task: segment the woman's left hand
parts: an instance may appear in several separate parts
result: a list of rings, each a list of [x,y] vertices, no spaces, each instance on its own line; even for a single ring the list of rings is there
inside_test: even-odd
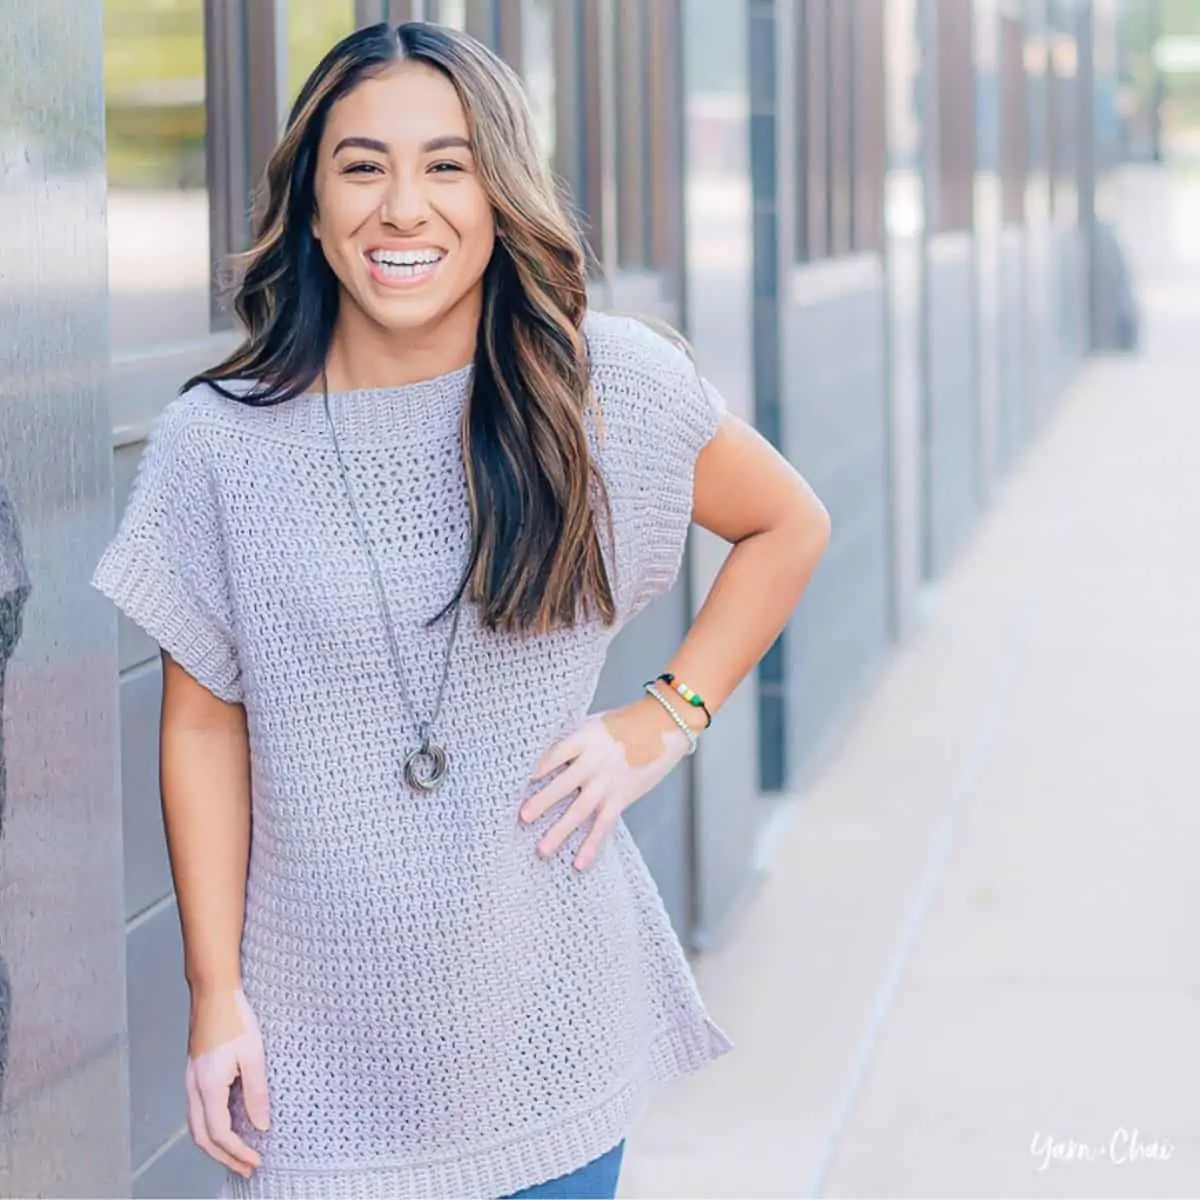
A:
[[[643,696],[640,700],[621,709],[591,716],[575,731],[544,753],[531,776],[535,782],[561,766],[566,769],[524,802],[519,815],[526,824],[535,821],[573,793],[578,793],[563,814],[538,843],[538,853],[545,859],[556,853],[568,837],[590,818],[593,823],[574,860],[575,869],[584,870],[594,862],[601,845],[617,823],[625,809],[659,783],[689,751],[689,740],[652,696]]]

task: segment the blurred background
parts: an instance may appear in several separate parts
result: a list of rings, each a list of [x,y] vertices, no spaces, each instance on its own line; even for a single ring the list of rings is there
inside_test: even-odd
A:
[[[221,263],[249,241],[253,190],[292,99],[325,50],[359,24],[427,18],[470,31],[514,64],[526,82],[543,144],[596,253],[595,304],[664,316],[686,332],[727,402],[801,468],[833,514],[832,548],[787,630],[723,711],[694,760],[627,815],[717,1017],[741,1048],[657,1109],[629,1148],[627,1195],[1200,1195],[1195,1080],[1200,1079],[1200,980],[1195,967],[1194,701],[1200,500],[1194,370],[1200,363],[1200,1],[1153,0],[0,0],[0,837],[0,1195],[212,1196],[218,1173],[187,1139],[181,1098],[188,998],[157,795],[157,648],[89,591],[86,581],[126,499],[149,427],[185,377],[220,358],[238,338],[222,298]],[[684,630],[720,563],[722,546],[697,533],[680,584],[617,639],[596,704],[623,703]]]

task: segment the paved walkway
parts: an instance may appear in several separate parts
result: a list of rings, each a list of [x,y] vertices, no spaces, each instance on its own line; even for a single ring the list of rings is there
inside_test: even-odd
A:
[[[1145,356],[1091,365],[999,497],[952,576],[937,590],[932,618],[897,655],[834,762],[793,811],[771,874],[727,947],[698,964],[701,989],[738,1051],[670,1092],[630,1146],[622,1187],[627,1197],[1200,1197],[1200,608],[1200,264],[1159,255],[1142,288],[1150,323]]]

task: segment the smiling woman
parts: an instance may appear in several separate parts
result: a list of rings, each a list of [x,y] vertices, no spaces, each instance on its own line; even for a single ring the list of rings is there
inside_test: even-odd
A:
[[[786,621],[827,542],[828,518],[802,480],[762,439],[732,417],[680,347],[638,322],[588,311],[584,251],[537,147],[529,107],[516,75],[478,42],[453,30],[416,23],[365,28],[333,47],[301,91],[267,171],[265,206],[235,299],[246,341],[227,361],[195,378],[158,424],[122,525],[95,581],[163,647],[162,795],[193,1004],[185,1085],[194,1140],[229,1169],[230,1194],[263,1197],[614,1195],[623,1142],[657,1084],[702,1067],[730,1045],[706,1013],[653,881],[621,815],[677,766]],[[682,647],[647,670],[646,694],[613,711],[587,715],[614,633],[673,583],[693,518],[734,546]]]
[[[463,107],[452,83],[444,73],[419,62],[406,62],[362,84],[333,109],[322,137],[315,187],[317,216],[313,229],[341,285],[370,325],[384,332],[429,327],[455,309],[453,324],[461,328],[459,366],[471,360],[481,307],[483,275],[493,252],[495,226],[490,199],[479,179]]]
[[[267,167],[268,198],[259,237],[242,262],[243,277],[233,305],[249,332],[245,344],[221,365],[192,379],[249,403],[279,403],[301,394],[318,381],[336,391],[402,385],[476,362],[475,401],[469,408],[467,472],[477,538],[459,592],[482,604],[486,623],[497,629],[541,628],[574,619],[582,602],[611,622],[615,613],[595,527],[591,491],[605,488],[589,457],[583,417],[588,395],[586,353],[579,327],[587,302],[583,247],[557,196],[518,76],[479,42],[443,27],[411,23],[392,33],[383,25],[356,32],[326,56],[297,98],[280,145]],[[399,288],[369,255],[398,250],[440,252],[436,269]]]

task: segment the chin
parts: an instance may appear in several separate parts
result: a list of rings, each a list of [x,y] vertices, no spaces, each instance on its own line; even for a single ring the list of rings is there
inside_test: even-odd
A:
[[[366,303],[360,302],[360,306],[364,312],[375,324],[391,332],[401,333],[420,330],[436,324],[446,315],[445,306],[431,297],[409,296],[400,301],[382,302],[373,295]]]
[[[454,282],[443,279],[431,281],[431,286],[393,293],[378,285],[369,277],[351,292],[356,306],[375,325],[391,333],[408,334],[432,329],[472,308],[472,300],[481,298],[482,278],[462,294],[455,296],[446,284]]]
[[[396,313],[383,310],[371,314],[376,323],[387,331],[397,333],[410,333],[430,328],[437,325],[444,315],[441,311]]]

